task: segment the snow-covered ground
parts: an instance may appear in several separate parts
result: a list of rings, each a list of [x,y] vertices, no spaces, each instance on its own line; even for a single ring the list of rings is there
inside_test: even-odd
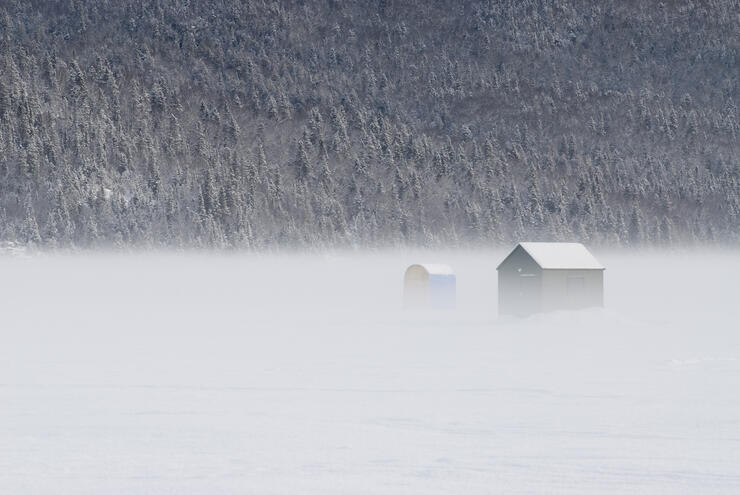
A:
[[[606,266],[606,309],[544,315],[521,320],[497,318],[495,268],[504,252],[401,253],[255,257],[244,255],[40,256],[0,257],[0,494],[351,494],[638,493],[653,494],[740,493],[740,252],[597,253]],[[411,314],[400,310],[402,273],[409,263],[449,262],[458,274],[458,310],[451,313]]]

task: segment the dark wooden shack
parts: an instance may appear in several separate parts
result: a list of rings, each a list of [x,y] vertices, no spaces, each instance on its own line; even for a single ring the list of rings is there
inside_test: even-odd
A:
[[[524,316],[536,313],[564,309],[568,310],[599,306],[603,306],[603,273],[605,269],[581,243],[539,242],[521,242],[514,249],[498,266],[498,292],[499,314]]]

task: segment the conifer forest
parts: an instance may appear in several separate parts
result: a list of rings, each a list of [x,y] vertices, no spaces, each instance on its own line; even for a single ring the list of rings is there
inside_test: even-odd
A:
[[[497,245],[520,240],[574,240],[599,245],[739,244],[740,240],[740,0],[639,2],[630,0],[377,0],[277,1],[263,0],[0,0],[0,242],[44,248],[144,247],[271,249],[276,247],[431,246]]]

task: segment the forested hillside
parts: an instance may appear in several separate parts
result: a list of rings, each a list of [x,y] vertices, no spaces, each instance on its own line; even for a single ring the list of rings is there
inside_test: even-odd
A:
[[[642,2],[627,0],[392,1],[82,0],[0,0],[0,240],[45,247],[132,246],[238,247],[379,245],[490,244],[523,239],[578,240],[596,244],[740,242],[740,115],[737,108],[740,67],[740,0]]]

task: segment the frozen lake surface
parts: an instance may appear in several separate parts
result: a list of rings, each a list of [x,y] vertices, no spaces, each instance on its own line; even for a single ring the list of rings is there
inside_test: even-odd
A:
[[[0,493],[85,494],[343,494],[638,493],[653,494],[740,493],[740,252],[595,253],[606,266],[606,309],[556,313],[523,319],[498,319],[495,268],[505,252],[455,252],[253,257],[248,255],[46,256],[0,259]],[[457,312],[417,314],[400,311],[403,271],[413,262],[443,262],[454,266],[459,281]]]

